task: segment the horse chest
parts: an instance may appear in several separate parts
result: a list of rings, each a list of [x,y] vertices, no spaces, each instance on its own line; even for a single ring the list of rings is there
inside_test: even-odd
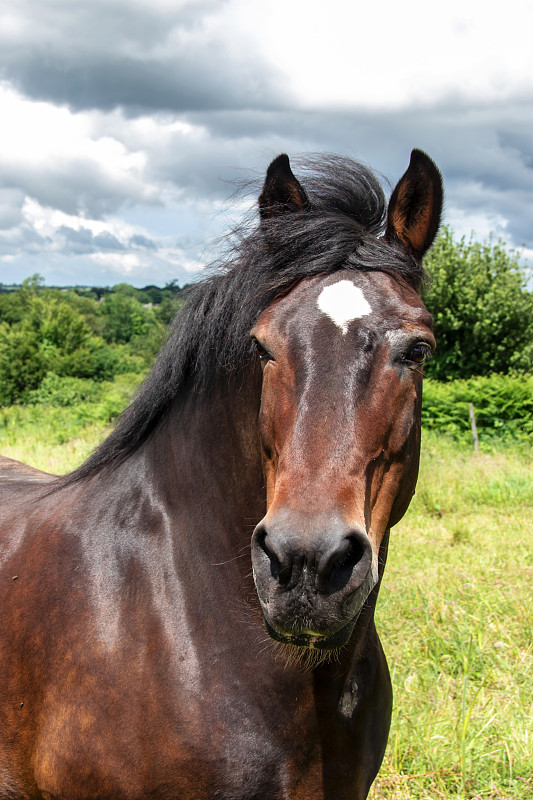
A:
[[[344,745],[330,757],[342,773],[332,793],[323,789],[324,739],[340,735],[334,724],[325,730],[318,719],[312,674],[276,661],[270,648],[257,648],[257,629],[250,635],[246,627],[226,632],[223,641],[215,643],[211,628],[206,639],[183,634],[190,626],[174,612],[175,629],[161,621],[169,616],[144,604],[142,614],[129,610],[128,618],[136,620],[136,626],[121,626],[117,603],[108,602],[109,613],[96,615],[86,624],[84,641],[73,634],[79,629],[74,624],[64,631],[45,690],[33,708],[29,696],[21,712],[40,721],[30,759],[40,796],[49,800],[178,800],[221,800],[338,800],[353,797],[341,788],[350,782],[353,758]],[[76,610],[76,617],[89,618],[81,614],[84,604]],[[26,790],[13,798],[27,798]]]
[[[42,731],[41,743],[35,758],[37,783],[43,798],[53,800],[66,798],[80,800],[140,800],[149,797],[159,800],[209,800],[217,798],[224,800],[314,800],[323,800],[321,753],[319,738],[297,727],[305,715],[301,712],[295,724],[278,708],[273,708],[272,719],[266,719],[262,710],[229,693],[226,697],[206,698],[202,707],[184,704],[178,717],[169,708],[142,715],[134,708],[106,731],[104,718],[92,718],[87,708],[54,708],[54,720]]]

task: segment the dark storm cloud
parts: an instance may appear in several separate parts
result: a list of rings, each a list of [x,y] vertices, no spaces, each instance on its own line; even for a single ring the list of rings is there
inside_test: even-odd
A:
[[[53,241],[51,237],[41,235],[32,227],[23,224],[12,228],[0,235],[0,256],[17,257],[32,254],[42,255],[47,249],[53,246]],[[0,281],[2,281],[3,266],[0,270]]]
[[[170,159],[170,168],[175,180],[194,183],[200,174],[208,184],[207,163],[213,176],[221,173],[221,165],[230,163],[232,148],[235,155],[234,165],[256,167],[259,152],[264,164],[282,150],[294,155],[303,151],[328,151],[346,154],[367,163],[394,184],[406,169],[412,147],[422,148],[432,156],[442,171],[445,183],[447,208],[457,217],[457,210],[474,217],[483,215],[506,221],[506,233],[515,245],[533,245],[533,125],[533,101],[525,99],[521,102],[505,104],[469,105],[451,100],[441,106],[393,111],[280,111],[276,113],[250,110],[232,113],[194,114],[188,116],[194,123],[208,126],[210,133],[210,151],[183,161]],[[225,187],[222,181],[212,181],[212,193],[219,195]],[[248,164],[243,163],[242,155],[248,155]]]
[[[124,252],[130,249],[156,251],[159,246],[154,240],[140,234],[131,236],[122,241],[112,233],[105,231],[95,234],[89,229],[82,226],[76,229],[64,225],[57,228],[57,236],[63,240],[62,252],[71,253],[75,255],[111,252]]]
[[[129,174],[125,171],[114,173],[94,155],[86,155],[73,153],[57,154],[55,158],[36,163],[33,159],[25,160],[8,152],[0,152],[0,179],[5,191],[10,191],[13,198],[18,197],[20,193],[35,198],[41,205],[58,209],[68,214],[82,214],[96,219],[115,211],[122,206],[137,202],[148,204],[160,202],[155,195],[155,189],[142,181],[142,174]],[[38,131],[30,134],[38,137]]]
[[[124,251],[126,248],[124,244],[117,239],[119,238],[108,232],[103,232],[94,236],[94,245],[98,251]]]
[[[227,109],[275,106],[274,94],[267,71],[258,64],[253,70],[245,69],[243,64],[233,63],[223,48],[211,45],[202,52],[195,51],[159,60],[138,60],[133,58],[103,55],[97,62],[92,57],[66,58],[63,54],[47,53],[33,53],[23,57],[3,58],[2,76],[28,97],[67,105],[74,110],[100,109],[106,111],[120,106],[132,115],[166,111],[177,112],[202,109]]]
[[[22,218],[22,207],[25,197],[24,193],[20,189],[4,188],[0,188],[0,230],[9,230],[19,224]]]
[[[280,105],[282,92],[276,71],[255,55],[246,51],[245,42],[233,50],[221,39],[203,27],[207,15],[223,8],[224,2],[183,3],[162,8],[139,5],[118,0],[83,2],[76,0],[54,5],[30,0],[20,0],[14,15],[32,22],[31,29],[26,29],[18,36],[9,29],[0,30],[0,76],[29,98],[67,105],[73,110],[99,109],[105,111],[120,107],[129,115],[208,109],[266,108]]]
[[[69,252],[76,255],[94,252],[93,241],[93,234],[89,229],[83,228],[76,230],[62,225],[58,230],[58,235],[64,239],[64,252]]]
[[[105,231],[96,235],[89,229],[82,227],[78,229],[74,229],[67,226],[62,226],[57,229],[58,236],[63,238],[64,242],[63,251],[78,255],[99,252],[122,252],[126,250],[125,244],[119,241],[117,237],[110,233]]]
[[[161,204],[164,191],[175,209],[175,224],[185,236],[188,225],[194,228],[197,245],[191,256],[199,255],[215,214],[231,195],[236,181],[262,178],[270,160],[280,152],[288,152],[294,161],[296,154],[312,151],[338,152],[364,161],[394,184],[406,169],[412,147],[423,148],[434,158],[443,173],[446,190],[446,209],[454,225],[464,219],[467,232],[482,218],[494,221],[494,227],[503,225],[505,236],[514,246],[533,246],[533,147],[529,132],[533,126],[533,108],[526,103],[505,107],[491,106],[473,108],[451,103],[440,108],[382,112],[346,111],[238,111],[191,113],[172,118],[198,127],[200,134],[172,130],[161,137],[139,139],[128,119],[115,120],[113,130],[104,133],[124,143],[127,152],[145,152],[146,164],[134,180],[110,174],[106,169],[80,159],[31,167],[0,158],[4,185],[8,182],[0,217],[6,228],[20,217],[20,200],[25,192],[46,206],[99,219],[130,205]],[[133,240],[120,242],[124,247],[149,247]],[[88,252],[105,249],[91,242]]]
[[[142,235],[138,234],[131,237],[129,241],[130,246],[137,248],[149,250],[157,250],[157,245],[154,240]]]

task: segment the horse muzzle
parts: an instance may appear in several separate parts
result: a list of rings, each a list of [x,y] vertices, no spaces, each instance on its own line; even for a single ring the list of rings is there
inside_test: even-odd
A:
[[[345,525],[340,518],[333,517],[296,519],[288,513],[265,517],[257,526],[252,537],[252,560],[254,579],[268,633],[277,641],[315,649],[335,649],[343,646],[349,639],[365,601],[378,581],[377,559],[374,555],[370,539],[362,529]]]

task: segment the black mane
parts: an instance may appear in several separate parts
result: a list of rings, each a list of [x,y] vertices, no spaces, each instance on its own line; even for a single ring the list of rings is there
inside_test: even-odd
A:
[[[72,483],[123,462],[147,439],[181,393],[193,391],[208,393],[217,374],[243,367],[252,357],[249,333],[259,315],[274,299],[306,276],[332,273],[341,269],[378,270],[399,275],[416,287],[422,277],[422,268],[403,251],[378,238],[384,233],[387,205],[380,183],[368,168],[347,158],[320,155],[296,163],[296,170],[309,198],[310,208],[304,212],[288,214],[242,226],[234,232],[227,255],[206,278],[191,288],[184,306],[177,315],[166,343],[158,355],[153,368],[132,403],[123,413],[111,434],[80,467],[60,480],[61,485]]]

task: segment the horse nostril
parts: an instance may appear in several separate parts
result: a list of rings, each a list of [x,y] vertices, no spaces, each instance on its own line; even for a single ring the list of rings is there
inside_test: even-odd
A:
[[[371,546],[366,534],[356,534],[348,536],[340,547],[330,554],[320,571],[320,582],[322,590],[332,593],[344,588],[351,579],[363,581],[371,564]]]
[[[280,560],[270,544],[271,543],[267,543],[267,532],[264,527],[256,531],[256,541],[257,545],[263,552],[269,560],[270,572],[273,579],[277,581],[280,580],[280,576],[283,572],[281,565]]]

